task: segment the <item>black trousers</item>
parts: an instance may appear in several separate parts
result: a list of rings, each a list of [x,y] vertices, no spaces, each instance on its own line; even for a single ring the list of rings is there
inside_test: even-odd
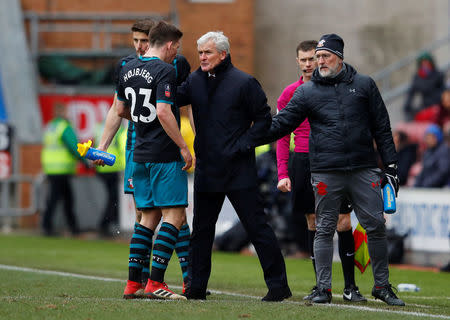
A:
[[[53,234],[53,216],[56,205],[61,198],[64,202],[64,211],[68,226],[72,233],[78,233],[79,231],[77,220],[74,213],[73,196],[70,180],[71,175],[48,175],[47,178],[49,182],[49,187],[46,205],[46,209],[44,213],[42,224],[44,231],[48,234]]]
[[[275,235],[273,231],[267,222],[257,188],[253,188],[243,189],[226,192],[200,192],[194,191],[194,206],[193,229],[190,246],[190,255],[189,274],[191,278],[190,293],[195,296],[204,296],[206,292],[207,286],[211,271],[211,259],[212,249],[215,233],[215,226],[226,195],[227,196],[235,210],[249,237],[255,248],[262,267],[266,284],[269,289],[283,288],[287,287],[287,280],[285,263]]]
[[[103,212],[102,217],[99,224],[99,228],[104,231],[106,231],[109,225],[118,223],[119,215],[118,208],[119,194],[118,190],[119,174],[118,172],[113,172],[109,173],[98,173],[98,176],[103,183],[106,189],[107,195],[107,199],[105,208]]]

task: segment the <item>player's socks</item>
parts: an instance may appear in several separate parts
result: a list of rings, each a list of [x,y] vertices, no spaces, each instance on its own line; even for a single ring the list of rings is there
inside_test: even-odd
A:
[[[190,240],[190,229],[188,224],[184,224],[180,229],[175,247],[176,254],[177,254],[180,265],[182,271],[183,283],[187,283],[186,278],[187,280],[188,270],[187,272],[188,266],[188,256]]]
[[[141,281],[145,287],[149,277],[149,263],[152,249],[151,244],[144,259],[144,262],[141,274]],[[134,231],[136,231],[136,229],[141,225],[137,222],[135,222],[134,227]]]
[[[338,237],[339,253],[342,265],[345,284],[345,288],[349,288],[351,286],[356,286],[355,282],[354,267],[354,250],[355,250],[353,234],[351,229],[347,231],[338,232]]]
[[[315,231],[308,230],[308,245],[311,258],[311,259],[313,266],[315,275],[316,273],[316,269],[314,252],[313,247],[314,243],[314,239],[316,231],[314,230]]]
[[[136,282],[141,282],[141,275],[144,264],[145,258],[152,246],[152,239],[154,232],[150,229],[140,224],[136,226],[130,242],[129,259],[129,280]]]
[[[142,271],[141,277],[141,281],[144,285],[145,286],[148,280],[150,273],[150,261],[151,253],[152,249],[150,248],[147,252],[147,254],[144,260],[144,265]]]
[[[179,231],[176,227],[169,223],[163,222],[161,225],[160,229],[154,243],[153,252],[152,266],[150,279],[157,282],[164,283],[164,275],[166,270],[177,241]]]

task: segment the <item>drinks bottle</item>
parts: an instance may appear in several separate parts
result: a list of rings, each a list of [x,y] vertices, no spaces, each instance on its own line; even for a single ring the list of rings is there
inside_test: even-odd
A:
[[[96,149],[91,147],[92,143],[91,139],[87,142],[82,144],[80,143],[77,144],[77,150],[78,152],[81,156],[91,160],[96,160],[100,159],[103,160],[106,165],[110,166],[114,165],[116,158],[113,154]]]
[[[400,283],[402,284],[398,284],[397,289],[401,292],[416,292],[420,291],[420,288],[415,285],[416,284]]]
[[[395,193],[393,188],[391,184],[389,183],[388,183],[384,186],[383,191],[384,213],[391,214],[396,212],[396,206]]]

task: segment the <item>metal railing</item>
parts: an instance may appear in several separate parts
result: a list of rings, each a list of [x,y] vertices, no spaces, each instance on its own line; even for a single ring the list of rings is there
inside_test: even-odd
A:
[[[393,100],[400,96],[405,95],[411,87],[411,83],[407,82],[389,90],[383,91],[382,92],[383,99],[385,103],[388,103]],[[450,67],[450,62],[449,62],[441,67],[444,70],[448,70]]]
[[[39,208],[40,209],[39,201],[40,197],[40,191],[45,177],[41,175],[36,176],[24,175],[13,175],[4,179],[0,179],[0,217],[15,217],[35,214]],[[28,207],[22,207],[22,203],[29,203]],[[24,194],[28,194],[29,198],[24,200]],[[28,192],[24,190],[26,186],[30,186]]]
[[[399,70],[412,64],[415,64],[418,57],[424,52],[432,52],[437,50],[445,46],[450,44],[450,32],[446,37],[439,39],[409,55],[392,64],[381,70],[372,75],[372,78],[377,82],[385,100],[391,100],[407,92],[410,86],[408,77],[408,83],[400,85],[394,88],[392,87],[391,78],[393,74],[399,71]],[[450,65],[450,61],[446,61],[445,64],[440,67],[442,69],[447,69]]]
[[[62,55],[72,57],[115,57],[124,55],[124,49],[114,49],[112,46],[112,39],[114,34],[126,34],[130,33],[130,26],[119,22],[127,22],[147,18],[170,21],[175,24],[178,20],[178,17],[172,3],[170,12],[166,14],[152,13],[141,14],[133,13],[81,13],[77,12],[65,13],[39,13],[32,11],[24,11],[24,19],[30,23],[30,47],[31,53],[34,59],[40,56],[53,55]],[[61,33],[59,32],[71,33],[82,32],[91,34],[91,49],[81,48],[68,50],[54,49],[48,49],[42,50],[40,47],[40,38],[41,33]]]

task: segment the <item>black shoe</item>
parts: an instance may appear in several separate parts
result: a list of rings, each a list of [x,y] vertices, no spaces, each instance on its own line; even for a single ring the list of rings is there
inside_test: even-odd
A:
[[[400,299],[399,299],[393,291],[393,288],[391,284],[388,285],[383,287],[373,287],[372,294],[375,298],[375,299],[379,299],[383,301],[389,305],[398,306],[405,306],[405,303]]]
[[[311,293],[303,298],[303,300],[310,301],[316,296],[319,294],[319,291],[317,286],[315,286],[311,289]]]
[[[186,287],[185,293],[183,295],[189,300],[206,300],[206,289],[205,291],[201,290],[193,290],[189,287]]]
[[[358,302],[367,302],[367,300],[360,292],[357,286],[353,286],[352,284],[349,288],[345,288],[343,292],[343,298],[345,301]]]
[[[292,295],[291,291],[289,287],[282,287],[284,288],[279,288],[269,289],[268,293],[262,299],[262,301],[269,302],[279,302],[292,296]]]
[[[315,303],[330,303],[332,299],[332,296],[331,289],[327,289],[321,288],[323,289],[317,289],[317,293],[315,297],[313,297],[311,301]]]
[[[190,294],[186,293],[184,296],[189,300],[206,300],[206,295],[198,295]]]

